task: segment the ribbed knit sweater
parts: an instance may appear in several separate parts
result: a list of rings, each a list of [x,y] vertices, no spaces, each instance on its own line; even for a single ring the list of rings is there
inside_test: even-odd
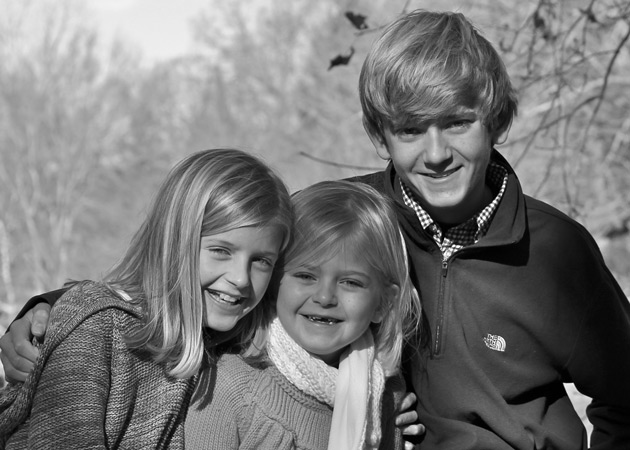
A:
[[[210,384],[200,383],[200,387],[205,386],[208,392],[203,395],[195,394],[195,399],[189,409],[185,427],[187,450],[207,449],[212,450],[327,450],[332,414],[332,408],[299,390],[282,375],[275,366],[269,364],[262,367],[253,367],[237,355],[224,354],[216,365],[216,375],[210,376]],[[403,445],[402,434],[395,424],[395,412],[404,395],[404,381],[394,376],[387,381],[383,404],[382,423],[383,437],[380,448],[384,450],[401,449]]]
[[[0,448],[15,449],[35,448],[40,449],[183,449],[183,426],[190,396],[193,390],[193,380],[179,380],[167,376],[164,367],[137,353],[128,349],[123,340],[125,334],[140,324],[140,311],[99,283],[85,282],[68,291],[54,306],[46,338],[40,350],[41,355],[27,381],[22,385],[10,385],[0,393]]]

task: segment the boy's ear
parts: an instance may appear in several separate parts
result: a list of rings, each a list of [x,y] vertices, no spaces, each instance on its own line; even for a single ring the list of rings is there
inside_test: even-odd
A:
[[[395,284],[391,284],[384,290],[382,299],[379,306],[374,313],[371,323],[379,323],[383,320],[387,306],[387,305],[391,305],[395,298],[399,296],[400,292],[400,288]]]
[[[504,144],[507,140],[510,129],[511,129],[512,121],[510,121],[503,129],[499,130],[496,131],[495,134],[493,142],[494,145],[500,145]]]
[[[380,140],[378,137],[368,133],[368,136],[376,150],[377,153],[380,158],[387,161],[391,159],[390,155],[385,142]]]

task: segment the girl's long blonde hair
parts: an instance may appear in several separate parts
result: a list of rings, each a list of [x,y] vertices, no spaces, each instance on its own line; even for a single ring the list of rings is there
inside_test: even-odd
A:
[[[130,346],[148,352],[155,361],[167,363],[170,375],[181,378],[191,376],[198,371],[204,355],[203,332],[204,304],[199,273],[199,257],[201,237],[224,232],[241,227],[276,226],[283,235],[283,249],[290,238],[293,214],[289,195],[283,182],[259,159],[242,151],[231,149],[213,149],[192,154],[174,167],[160,188],[146,219],[134,236],[126,253],[117,265],[104,277],[112,288],[125,290],[144,310],[144,325],[126,338]],[[215,343],[237,337],[246,341],[263,320],[258,306],[231,331],[214,335]]]

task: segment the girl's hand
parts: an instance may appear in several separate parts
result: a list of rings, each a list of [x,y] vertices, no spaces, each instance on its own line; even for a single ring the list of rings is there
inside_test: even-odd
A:
[[[414,393],[408,392],[403,399],[401,404],[400,411],[396,418],[396,425],[401,429],[404,436],[417,436],[422,435],[425,431],[425,426],[417,422],[418,418],[417,413],[413,407],[416,403],[417,399]],[[414,448],[414,444],[408,441],[405,441],[405,450],[411,450]]]

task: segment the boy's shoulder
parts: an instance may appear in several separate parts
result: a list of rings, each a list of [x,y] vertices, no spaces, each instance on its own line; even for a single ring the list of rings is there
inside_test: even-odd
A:
[[[537,222],[542,221],[548,226],[553,227],[563,228],[568,232],[573,232],[590,236],[590,234],[582,224],[557,208],[542,200],[532,197],[528,195],[524,195],[528,219],[530,222],[535,221]]]
[[[382,192],[384,191],[386,175],[386,170],[383,170],[375,172],[351,177],[345,179],[345,181],[356,182],[363,183],[369,185],[377,190]]]
[[[528,228],[531,235],[536,236],[544,236],[555,249],[562,248],[570,254],[575,252],[580,253],[585,252],[599,254],[598,246],[593,236],[584,225],[560,210],[541,200],[525,195],[525,202],[527,213]]]

